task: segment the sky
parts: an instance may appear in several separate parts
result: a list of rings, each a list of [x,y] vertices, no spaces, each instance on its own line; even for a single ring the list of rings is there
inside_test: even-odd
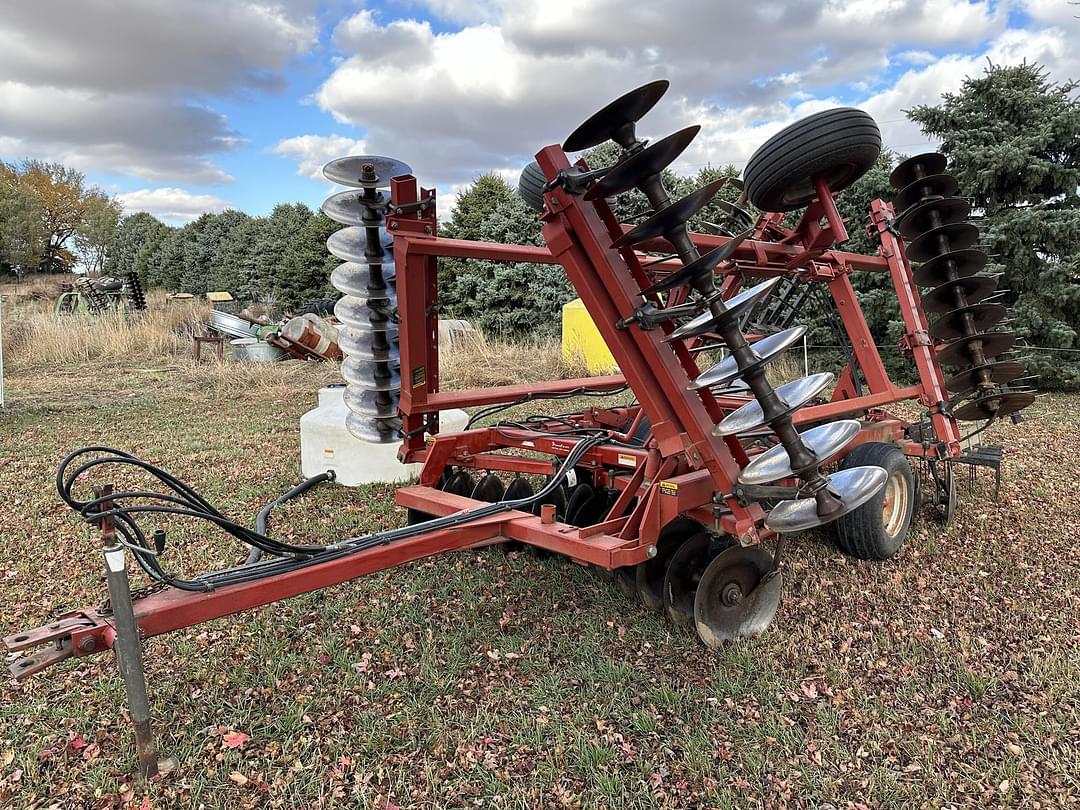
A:
[[[495,171],[512,181],[540,147],[561,141],[592,112],[629,89],[658,78],[670,79],[671,90],[638,127],[639,135],[655,139],[696,122],[703,130],[674,168],[681,171],[731,163],[740,168],[767,136],[802,116],[839,104],[864,108],[877,119],[887,147],[910,154],[932,144],[902,114],[915,104],[934,104],[988,63],[1040,62],[1056,82],[1080,76],[1080,5],[1063,0],[755,0],[651,0],[322,0],[0,0],[0,159],[51,159],[77,168],[124,203],[125,212],[148,211],[174,226],[227,207],[264,215],[278,202],[302,201],[315,208],[334,189],[319,173],[325,161],[348,154],[385,154],[409,163],[423,186],[436,186],[444,216],[455,194],[481,173]]]

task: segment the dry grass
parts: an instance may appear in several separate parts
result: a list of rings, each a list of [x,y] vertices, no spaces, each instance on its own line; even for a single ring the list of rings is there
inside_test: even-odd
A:
[[[450,344],[441,346],[440,359],[440,375],[445,388],[469,388],[527,383],[555,379],[566,379],[589,376],[584,360],[578,358],[567,359],[563,357],[559,340],[555,338],[542,338],[516,343],[486,337],[478,332],[459,334]]]

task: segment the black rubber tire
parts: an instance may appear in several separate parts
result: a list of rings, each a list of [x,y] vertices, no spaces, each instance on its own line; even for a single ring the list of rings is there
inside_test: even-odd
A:
[[[543,191],[547,181],[538,163],[534,160],[525,166],[520,176],[518,184],[518,192],[529,208],[539,213],[544,210]]]
[[[831,530],[838,546],[851,557],[864,560],[886,560],[898,552],[910,528],[915,506],[915,483],[912,468],[903,453],[894,445],[882,443],[867,443],[855,447],[841,462],[840,469],[861,466],[877,466],[885,469],[889,477],[885,487],[864,504],[833,522]],[[905,507],[891,535],[885,523],[883,511],[886,495],[891,492],[893,477],[906,488]]]
[[[873,166],[881,152],[881,135],[877,124],[869,114],[856,108],[841,107],[823,111],[807,117],[787,127],[769,139],[752,155],[744,171],[745,188],[749,199],[759,209],[769,212],[785,212],[802,208],[817,196],[812,178],[824,173],[833,192],[847,188]]]
[[[323,298],[309,301],[295,308],[293,312],[294,316],[299,316],[307,314],[313,314],[322,317],[327,317],[334,314],[334,307],[338,299],[334,298]]]

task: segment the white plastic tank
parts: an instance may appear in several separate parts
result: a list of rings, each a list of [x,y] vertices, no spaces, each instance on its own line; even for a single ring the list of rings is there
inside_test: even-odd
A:
[[[348,410],[344,402],[345,385],[332,385],[320,389],[318,406],[300,417],[301,456],[303,476],[310,477],[332,469],[336,473],[336,482],[349,487],[378,482],[393,483],[409,480],[418,474],[421,464],[402,464],[397,458],[399,443],[379,444],[369,443],[355,437],[346,429],[345,422]],[[451,432],[462,430],[469,417],[464,411],[456,409],[440,412],[440,431]]]

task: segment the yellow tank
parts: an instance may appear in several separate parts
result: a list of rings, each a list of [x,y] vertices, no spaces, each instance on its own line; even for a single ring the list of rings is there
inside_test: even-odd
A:
[[[609,373],[618,369],[617,365],[602,336],[595,325],[582,301],[577,298],[565,304],[562,310],[562,355],[569,363],[579,357],[583,360],[589,372],[593,374]]]

